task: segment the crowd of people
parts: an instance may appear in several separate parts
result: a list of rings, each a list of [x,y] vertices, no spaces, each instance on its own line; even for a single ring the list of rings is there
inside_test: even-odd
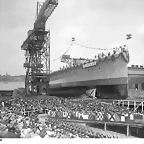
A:
[[[50,111],[77,112],[75,111],[86,113],[90,113],[94,114],[99,111],[103,111],[103,112],[108,110],[114,113],[119,113],[119,112],[123,113],[130,112],[130,110],[125,108],[123,108],[109,104],[100,102],[99,100],[88,100],[74,99],[76,100],[53,97],[48,97],[45,99],[23,99],[19,98],[3,101],[0,102],[0,137],[5,137],[12,138],[10,137],[19,138],[32,138],[36,137],[41,138],[48,138],[53,137],[60,138],[77,138],[98,137],[100,136],[93,133],[93,132],[81,126],[80,127],[75,124],[70,123],[68,122],[60,121],[60,120],[57,122],[52,119],[48,118],[44,122],[40,122],[39,117],[40,114],[46,114],[50,109]]]
[[[51,109],[55,109],[59,102],[57,98],[51,98],[53,99],[41,100],[36,100],[38,99],[33,100],[13,99],[14,100],[1,101],[0,106],[0,137],[5,138],[36,138],[34,137],[43,138],[49,138],[53,137],[60,138],[81,138],[94,137],[92,133],[89,132],[89,135],[83,132],[81,127],[80,126],[78,130],[72,129],[74,130],[70,129],[70,126],[68,122],[64,122],[60,123],[60,121],[56,123],[51,119],[47,119],[47,121],[43,123],[39,121],[38,115],[41,114],[45,113],[44,110],[46,108]],[[28,112],[31,111],[31,113]],[[73,130],[72,131],[72,132],[69,131]]]

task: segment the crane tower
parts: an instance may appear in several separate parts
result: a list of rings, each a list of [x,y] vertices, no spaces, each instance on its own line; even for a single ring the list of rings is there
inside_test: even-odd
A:
[[[22,50],[25,50],[25,61],[24,65],[23,65],[26,70],[25,85],[26,94],[28,95],[31,92],[35,92],[39,94],[43,93],[42,92],[42,90],[45,86],[46,91],[49,84],[50,64],[50,30],[45,30],[45,25],[47,20],[50,16],[58,4],[58,0],[45,0],[45,2],[37,2],[37,8],[36,19],[34,23],[34,27],[33,30],[29,30],[27,39],[24,41],[21,47]]]

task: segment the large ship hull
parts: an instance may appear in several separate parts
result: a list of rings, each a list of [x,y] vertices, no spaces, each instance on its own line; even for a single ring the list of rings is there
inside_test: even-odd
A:
[[[66,96],[80,96],[80,95],[85,93],[88,89],[95,88],[97,89],[97,92],[100,98],[124,99],[127,98],[127,89],[128,77],[127,58],[124,52],[123,53],[117,54],[107,57],[96,60],[96,64],[88,66],[89,65],[83,66],[85,65],[78,66],[53,73],[50,78],[49,89],[49,95]]]

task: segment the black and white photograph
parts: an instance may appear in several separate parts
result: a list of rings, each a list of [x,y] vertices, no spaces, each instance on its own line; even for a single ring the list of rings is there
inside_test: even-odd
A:
[[[95,142],[95,140],[108,139],[140,139],[144,139],[144,0],[0,0],[0,140],[12,139],[28,139],[35,138],[39,140],[44,139],[56,139],[71,140],[71,138],[79,140],[86,139],[91,139]]]

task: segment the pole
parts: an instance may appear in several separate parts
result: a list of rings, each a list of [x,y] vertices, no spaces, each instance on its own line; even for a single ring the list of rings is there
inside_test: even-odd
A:
[[[130,134],[130,127],[128,123],[127,128],[127,135],[129,138]]]
[[[105,121],[104,126],[104,131],[106,131],[107,130],[106,123]]]

